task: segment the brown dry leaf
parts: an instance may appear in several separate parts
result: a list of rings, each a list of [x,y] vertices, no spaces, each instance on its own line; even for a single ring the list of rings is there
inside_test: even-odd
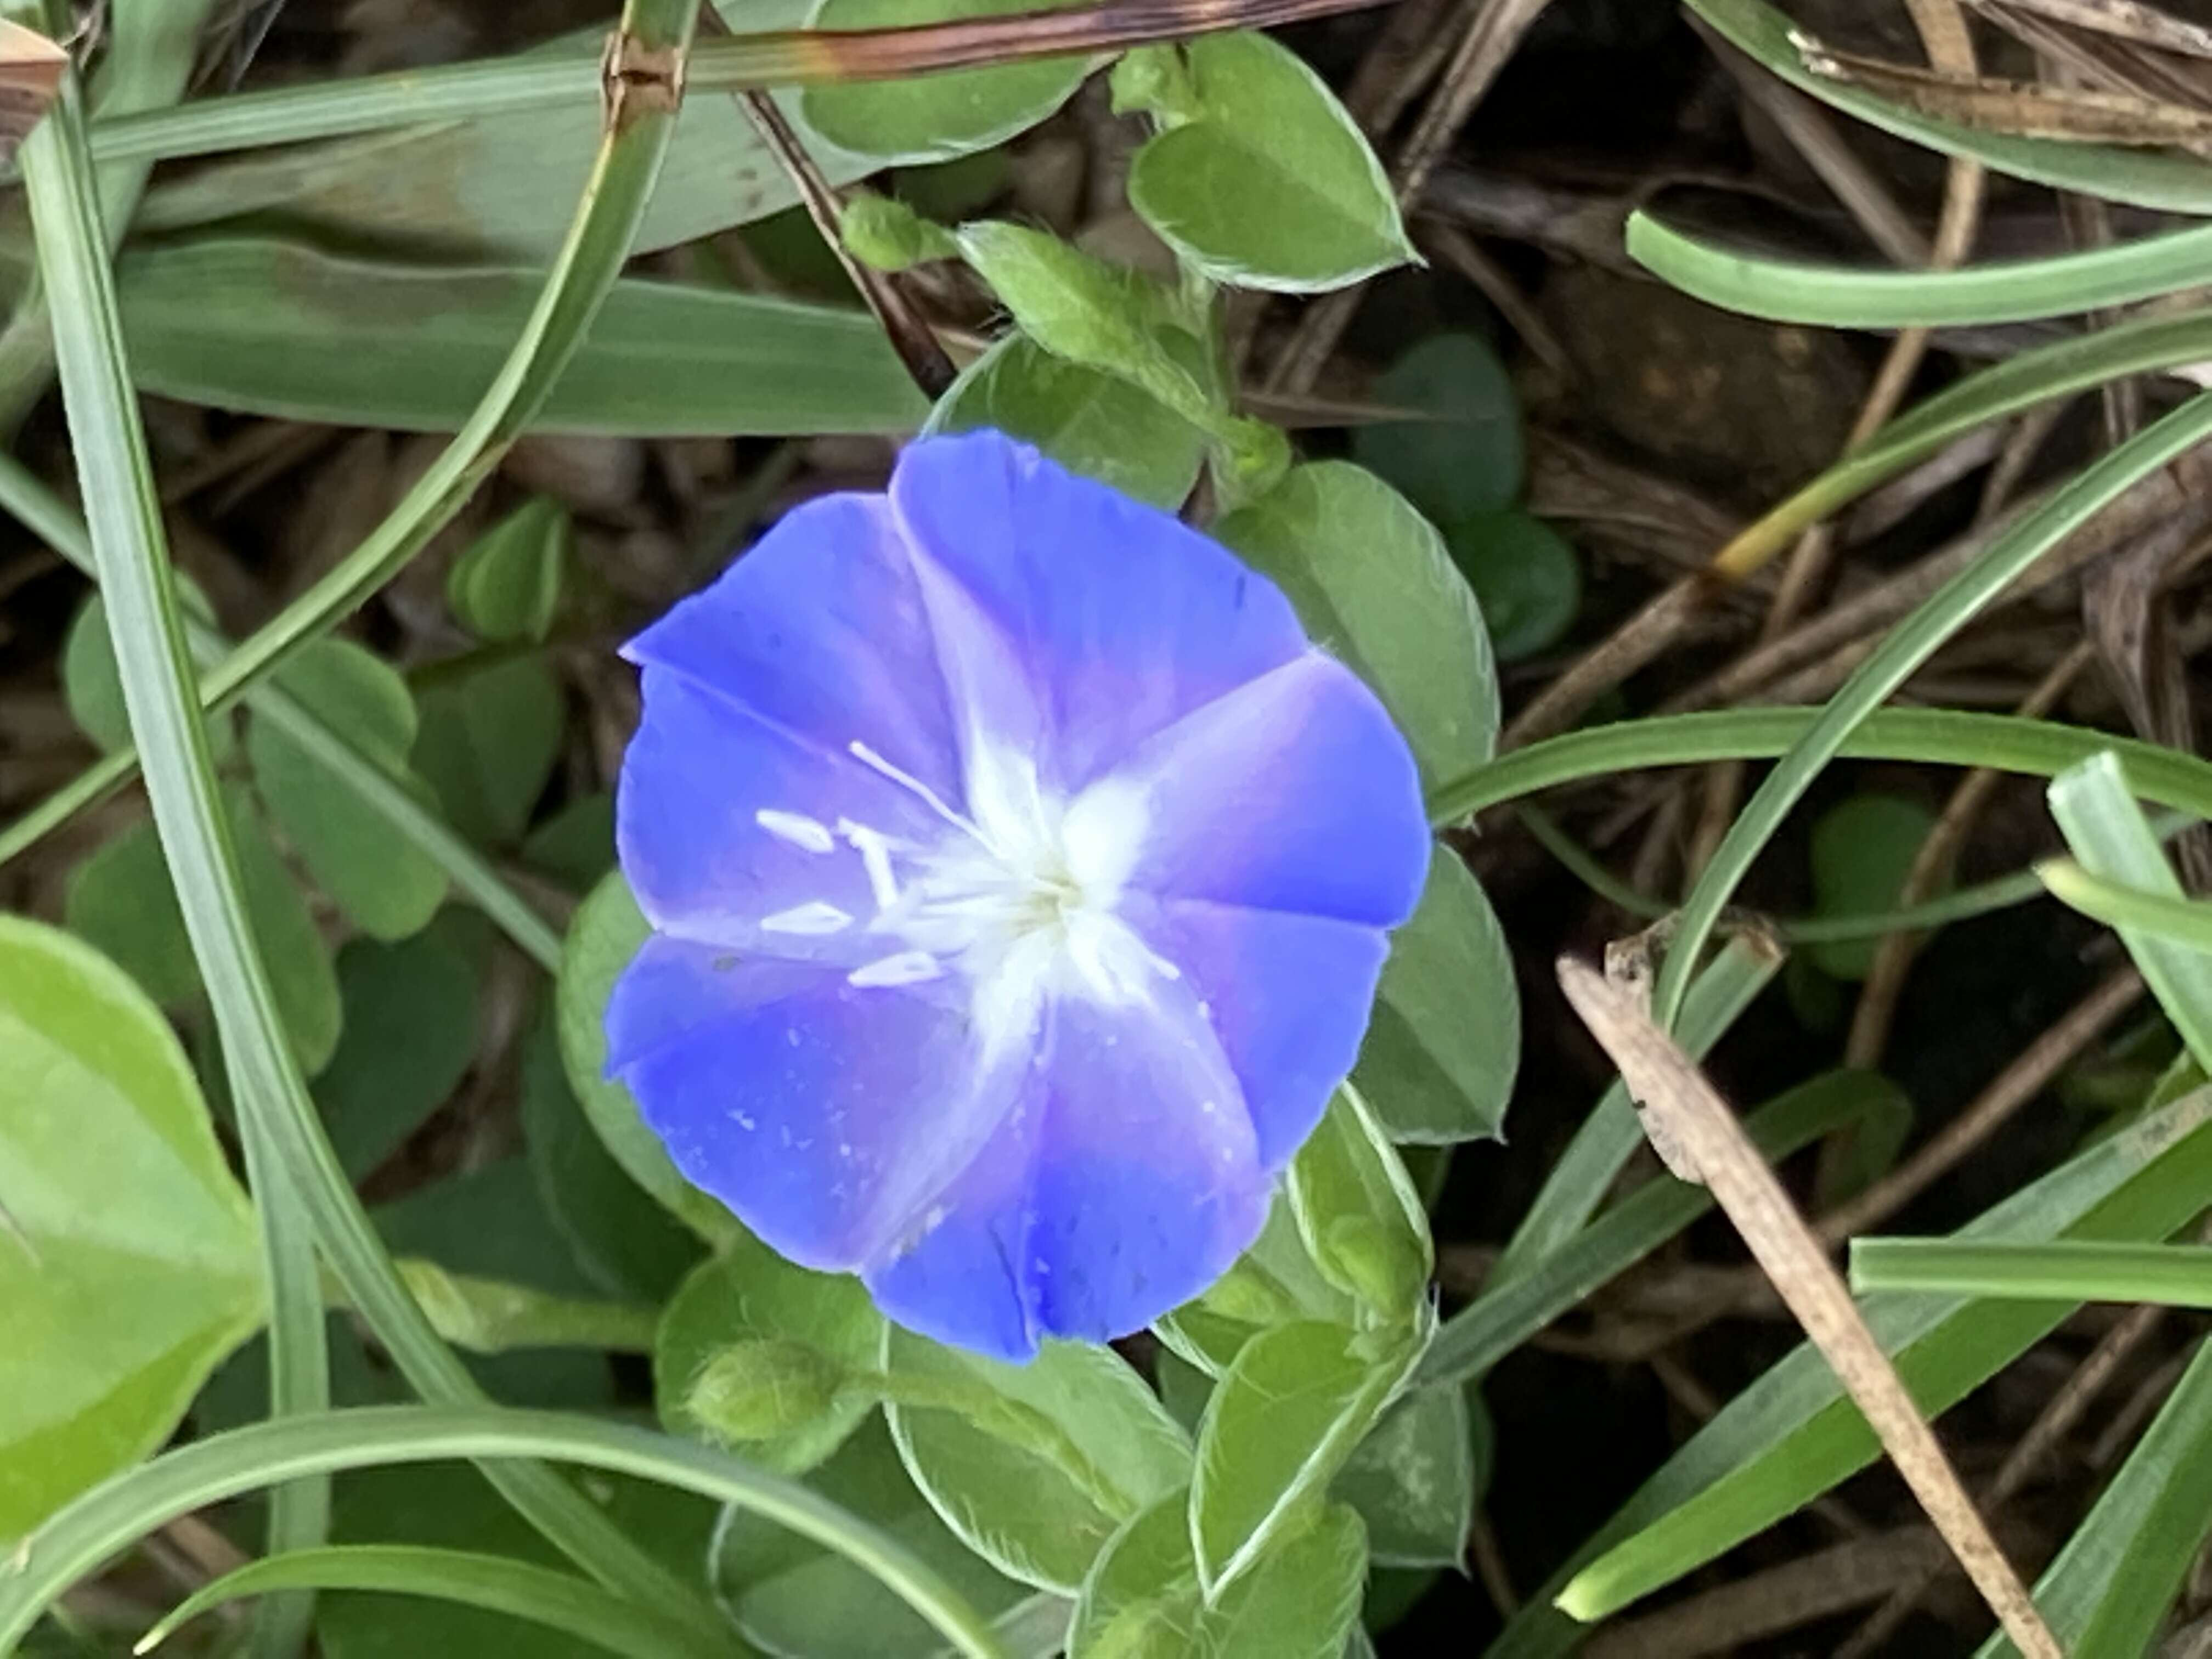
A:
[[[2212,27],[2188,21],[2135,0],[1970,0],[1978,11],[1993,12],[2000,9],[2031,13],[2056,22],[2151,48],[2196,58],[2212,58]]]
[[[1977,0],[1984,15],[2033,51],[2081,77],[2081,85],[2200,109],[2212,109],[2212,61],[2191,54],[2162,50],[2109,33],[2096,33],[2052,21],[2032,4],[2014,3],[2012,0]]]
[[[58,94],[62,76],[70,61],[67,51],[46,36],[16,22],[0,19],[0,157],[10,153],[39,123]]]
[[[1927,115],[1991,132],[2068,142],[2108,143],[2132,147],[2173,147],[2212,154],[2212,112],[2133,93],[2068,88],[1990,76],[1958,76],[1833,51],[1799,33],[1792,38],[1809,72],[1873,91]]]

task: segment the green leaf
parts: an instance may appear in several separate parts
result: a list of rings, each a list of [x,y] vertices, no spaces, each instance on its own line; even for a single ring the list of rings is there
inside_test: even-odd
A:
[[[2051,810],[2077,860],[2093,874],[2172,901],[2183,898],[2183,889],[2136,800],[2126,769],[2118,754],[2107,751],[2069,769],[2053,781],[2048,791]],[[2176,942],[2148,930],[2123,925],[2119,935],[2167,1017],[2200,1066],[2212,1065],[2212,952]]]
[[[942,1651],[942,1638],[883,1584],[847,1559],[756,1514],[733,1507],[725,1512],[710,1548],[708,1571],[714,1589],[744,1637],[770,1654],[796,1659],[931,1659]],[[978,1609],[991,1615],[1018,1605],[1030,1593],[981,1562],[945,1524],[910,1480],[886,1427],[871,1419],[808,1478],[811,1488],[848,1511],[874,1524],[935,1569]]]
[[[1297,467],[1267,495],[1219,520],[1215,535],[1283,587],[1314,638],[1349,663],[1376,690],[1408,739],[1427,786],[1480,768],[1494,752],[1500,710],[1494,665],[1475,599],[1452,568],[1439,536],[1403,497],[1372,474],[1346,462],[1322,462]]]
[[[974,1551],[1009,1577],[1071,1595],[1116,1527],[1145,1504],[1190,1478],[1188,1443],[1141,1379],[1109,1348],[1048,1340],[1027,1365],[1011,1365],[952,1350],[890,1327],[883,1349],[887,1373],[1013,1408],[1009,1415],[1030,1419],[1090,1467],[1081,1480],[1060,1461],[980,1425],[962,1410],[887,1403],[888,1419],[908,1472],[940,1516]]]
[[[2202,1498],[2212,1484],[2212,1345],[2203,1343],[2148,1429],[2035,1589],[2034,1601],[2067,1652],[2094,1659],[2150,1653],[2175,1598],[2212,1527],[2212,1509]],[[2017,1649],[2000,1634],[1980,1648],[1975,1659],[2013,1659]]]
[[[786,1425],[770,1437],[750,1437],[741,1445],[710,1413],[695,1407],[692,1396],[702,1376],[724,1352],[749,1343],[789,1342],[820,1357],[834,1390],[843,1379],[872,1370],[883,1342],[884,1322],[858,1279],[797,1267],[755,1239],[744,1237],[691,1272],[665,1308],[653,1356],[655,1392],[661,1419],[670,1430],[724,1443],[765,1468],[785,1473],[805,1471],[828,1457],[873,1409],[873,1400],[864,1389],[850,1389],[800,1422]]]
[[[205,1376],[261,1322],[265,1297],[253,1212],[229,1171],[190,1066],[167,1023],[119,969],[70,937],[27,920],[0,915],[0,1303],[6,1310],[7,1340],[0,1344],[0,1540],[21,1540],[66,1500],[155,1449],[170,1435]]]
[[[1325,1276],[1389,1325],[1413,1328],[1426,1309],[1428,1285],[1435,1260],[1425,1210],[1401,1162],[1355,1088],[1340,1086],[1327,1113],[1293,1161],[1286,1182],[1293,1214],[1310,1255]]]
[[[376,1227],[392,1255],[419,1257],[455,1274],[520,1285],[558,1297],[580,1299],[595,1295],[595,1287],[578,1266],[545,1209],[524,1158],[511,1155],[424,1186],[371,1212]],[[602,1409],[613,1402],[613,1378],[605,1354],[570,1350],[472,1357],[468,1368],[489,1394],[506,1403],[554,1408]]]
[[[1164,126],[1172,126],[1195,118],[1200,113],[1198,95],[1187,58],[1174,44],[1161,43],[1133,47],[1116,61],[1109,76],[1111,107],[1115,115],[1151,114]]]
[[[514,509],[464,551],[447,575],[447,600],[457,619],[479,638],[489,641],[525,641],[541,643],[549,634],[559,605],[572,537],[567,509],[551,498],[538,496]]]
[[[61,670],[64,702],[75,723],[100,750],[111,751],[128,745],[131,737],[105,605],[96,591],[88,596],[72,622],[64,642]],[[213,758],[227,759],[235,744],[233,717],[226,712],[209,716],[206,722]],[[204,597],[180,573],[178,578],[179,605],[203,617],[212,615]]]
[[[1472,513],[1439,523],[1452,561],[1474,592],[1498,660],[1517,662],[1555,646],[1569,631],[1579,614],[1583,592],[1580,559],[1573,545],[1549,525],[1516,509]]]
[[[864,83],[828,82],[807,87],[800,95],[799,108],[814,131],[844,150],[887,164],[940,161],[1000,143],[1042,120],[1065,102],[1092,68],[1084,58],[1061,58]],[[838,30],[914,25],[963,18],[996,16],[1040,9],[1038,0],[823,0],[808,21],[813,28]]]
[[[1237,486],[1261,489],[1280,475],[1289,459],[1287,441],[1274,428],[1229,413],[1226,392],[1171,295],[1138,271],[1109,264],[1048,234],[1000,221],[965,224],[957,234],[963,258],[991,287],[1032,343],[1056,357],[1125,380],[1206,434],[1226,455]]]
[[[1498,1135],[1514,1087],[1522,1048],[1520,1002],[1510,947],[1485,894],[1456,852],[1440,847],[1432,855],[1422,897],[1413,916],[1393,934],[1375,1009],[1352,1078],[1394,1141],[1439,1146]]]
[[[1396,1401],[1353,1454],[1332,1486],[1333,1497],[1352,1506],[1362,1517],[1374,1561],[1383,1566],[1459,1568],[1464,1561],[1475,1500],[1476,1460],[1467,1391],[1456,1383],[1414,1389]]]
[[[652,931],[618,872],[608,875],[579,908],[569,931],[556,993],[558,1036],[569,1082],[591,1125],[614,1158],[641,1188],[713,1247],[747,1236],[724,1206],[683,1178],[657,1138],[643,1124],[628,1090],[605,1076],[607,1052],[603,1016],[615,981]]]
[[[344,1020],[337,1048],[313,1089],[322,1120],[347,1176],[358,1182],[387,1160],[457,1089],[477,1055],[480,953],[470,949],[469,927],[461,913],[448,911],[416,937],[391,945],[369,939],[350,940],[339,952],[336,969]]]
[[[248,724],[247,745],[258,789],[272,818],[319,886],[362,931],[384,940],[404,939],[426,926],[444,900],[448,884],[441,869],[428,855],[384,819],[363,811],[352,788],[280,727],[256,715]],[[407,755],[416,737],[416,710],[403,678],[376,656],[350,641],[323,639],[309,646],[276,676],[279,685],[412,793],[428,799],[429,788],[408,769]]]
[[[416,768],[435,789],[455,827],[479,843],[506,846],[520,839],[556,763],[565,710],[549,663],[543,653],[531,653],[442,678],[421,694],[421,726],[412,754]]]
[[[1380,1342],[1328,1322],[1305,1321],[1279,1326],[1249,1340],[1218,1382],[1201,1425],[1190,1495],[1190,1528],[1200,1583],[1210,1601],[1252,1568],[1288,1534],[1300,1528],[1419,1357],[1419,1342],[1397,1337]]]
[[[878,270],[901,272],[918,264],[959,258],[957,244],[948,230],[902,200],[863,189],[848,194],[838,221],[839,236],[853,256]]]
[[[1934,815],[1920,802],[1894,795],[1870,793],[1851,796],[1820,815],[1812,831],[1809,853],[1814,916],[1826,917],[1887,910],[1898,905],[1909,870],[1935,824]],[[1807,949],[1811,959],[1832,976],[1853,981],[1864,979],[1879,949],[1881,939],[1871,939],[1810,945]],[[1939,896],[1952,885],[1947,878],[1929,896]]]
[[[703,1256],[699,1239],[646,1193],[606,1149],[586,1117],[568,1082],[550,1006],[533,1019],[523,1042],[521,1061],[522,1113],[526,1155],[545,1207],[587,1276],[605,1292],[661,1305]]]
[[[1123,1527],[1102,1554],[1085,1585],[1069,1638],[1068,1659],[1337,1659],[1356,1625],[1368,1559],[1358,1515],[1345,1504],[1331,1504],[1278,1540],[1246,1575],[1209,1600],[1200,1591],[1183,1493],[1165,1496]]]
[[[155,1000],[173,1007],[190,1003],[199,995],[198,975],[163,854],[152,824],[142,819],[87,858],[72,874],[64,902],[68,927],[124,965]],[[303,1068],[311,1074],[320,1071],[335,1052],[343,1015],[331,960],[305,902],[251,805],[234,790],[228,799],[246,904],[257,940],[270,964],[280,1015]]]
[[[1019,332],[1006,337],[966,369],[934,409],[924,434],[989,427],[1031,443],[1068,469],[1100,480],[1136,498],[1173,512],[1188,496],[1204,460],[1205,434],[1144,390],[1120,377],[1050,355]]]
[[[1534,1597],[1491,1650],[1487,1659],[1524,1659],[1568,1653],[1582,1628],[1553,1604],[1573,1583],[1579,1611],[1615,1607],[1671,1581],[1798,1508],[1879,1456],[1879,1444],[1816,1352],[1803,1345],[1735,1399],[1684,1446]],[[2212,1099],[2200,1094],[2129,1126],[2008,1199],[1957,1235],[1963,1239],[2162,1238],[2198,1211],[2212,1173]],[[1869,1323],[1925,1412],[1942,1411],[2045,1334],[2069,1311],[2066,1304],[1977,1302],[1913,1296],[1869,1297],[1863,1304]]]
[[[1525,470],[1525,443],[1519,398],[1504,365],[1484,339],[1468,333],[1440,333],[1424,339],[1401,356],[1371,386],[1369,400],[1385,408],[1420,412],[1425,418],[1363,423],[1352,430],[1352,457],[1401,491],[1423,512],[1439,522],[1511,507],[1520,498]]]
[[[142,819],[128,826],[82,860],[70,876],[64,896],[64,919],[68,927],[121,967],[149,996],[165,1007],[180,1008],[199,994],[198,975],[154,825]]]
[[[1130,166],[1130,204],[1188,264],[1218,283],[1300,294],[1337,288],[1392,266],[1418,260],[1401,222],[1391,183],[1354,122],[1318,76],[1296,54],[1261,33],[1237,32],[1205,35],[1185,46],[1194,112],[1142,146]]]
[[[523,863],[579,896],[587,893],[614,868],[616,861],[614,796],[611,791],[598,791],[571,799],[530,831],[520,849]]]
[[[118,275],[134,375],[143,390],[186,401],[273,417],[443,433],[459,427],[499,368],[533,304],[542,277],[532,269],[451,270],[340,258],[286,241],[228,240],[161,245],[125,256]],[[535,430],[666,436],[907,431],[921,422],[926,405],[866,313],[628,277],[619,281],[531,428]],[[699,99],[687,123],[716,100]]]
[[[556,252],[600,139],[598,122],[576,118],[591,104],[605,27],[586,27],[488,65],[480,62],[409,70],[355,91],[399,95],[400,131],[338,125],[337,131],[367,135],[307,147],[282,147],[301,135],[328,137],[331,100],[325,94],[291,104],[292,117],[258,121],[214,144],[175,142],[181,129],[240,112],[240,100],[196,100],[192,108],[139,120],[131,147],[145,157],[246,149],[196,169],[173,170],[143,204],[133,227],[170,233],[230,222],[280,220],[344,245],[447,249],[465,258],[539,264]],[[690,99],[635,238],[638,253],[686,243],[793,207],[798,190],[736,100],[701,90]],[[488,68],[510,77],[554,73],[574,92],[536,107],[465,110],[465,100],[434,88],[441,73],[481,76]],[[750,0],[732,21],[742,30],[793,28],[805,22],[808,0]],[[880,167],[809,134],[808,150],[834,184],[850,184]],[[691,51],[694,86],[718,50],[755,51],[747,42],[700,40]],[[95,128],[95,147],[112,151],[121,133],[107,122]],[[787,117],[799,120],[795,93],[778,95]],[[371,99],[337,100],[361,110]]]
[[[1279,1190],[1258,1238],[1206,1292],[1159,1321],[1156,1328],[1164,1342],[1191,1364],[1216,1377],[1227,1371],[1246,1344],[1264,1330],[1291,1321],[1310,1319],[1348,1326],[1355,1323],[1358,1307],[1350,1295],[1329,1282],[1306,1249],[1288,1195]]]

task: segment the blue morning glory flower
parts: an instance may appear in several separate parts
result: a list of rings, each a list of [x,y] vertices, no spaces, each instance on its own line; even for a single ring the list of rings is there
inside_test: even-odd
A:
[[[680,604],[625,649],[643,671],[644,714],[617,793],[620,863],[655,932],[617,984],[606,1018],[611,1065],[682,1172],[796,1263],[860,1274],[886,1315],[925,1335],[1005,1359],[1027,1358],[1044,1335],[1103,1340],[1134,1331],[1209,1285],[1258,1233],[1274,1178],[1310,1133],[1358,1053],[1388,941],[1420,892],[1431,847],[1413,757],[1377,700],[1348,669],[1310,643],[1279,590],[1199,532],[989,431],[908,447],[884,495],[837,494],[798,508],[706,591]]]

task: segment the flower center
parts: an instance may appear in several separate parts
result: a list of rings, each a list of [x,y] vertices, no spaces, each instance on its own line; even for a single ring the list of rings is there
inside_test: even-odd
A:
[[[1042,789],[1033,763],[1019,749],[981,739],[973,745],[966,782],[969,813],[957,813],[927,786],[858,741],[848,746],[855,758],[925,803],[945,832],[928,845],[843,818],[832,830],[799,815],[763,811],[756,820],[778,839],[826,854],[841,840],[861,859],[875,911],[864,927],[900,947],[869,959],[847,975],[849,984],[864,988],[915,984],[957,972],[969,982],[972,1014],[987,1059],[998,1057],[1029,1035],[1048,999],[1073,995],[1116,1006],[1148,1000],[1157,981],[1179,978],[1177,969],[1150,950],[1117,910],[1142,847],[1148,814],[1139,790],[1108,781],[1063,799]],[[843,932],[854,921],[835,905],[815,901],[764,919],[765,931],[823,934]]]

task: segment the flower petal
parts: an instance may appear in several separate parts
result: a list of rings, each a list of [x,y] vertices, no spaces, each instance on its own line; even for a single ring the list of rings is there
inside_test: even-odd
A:
[[[1017,1102],[975,1161],[927,1206],[916,1237],[863,1274],[870,1292],[886,1317],[924,1336],[1007,1362],[1022,1363],[1035,1355],[1038,1336],[1036,1281],[1030,1266],[1030,1202],[1042,1115],[1026,1098]]]
[[[1151,947],[1176,965],[1206,1006],[1213,1030],[1241,1085],[1261,1166],[1273,1172],[1284,1166],[1317,1125],[1336,1085],[1349,1074],[1360,1050],[1389,945],[1379,928],[1326,918],[1183,900],[1163,902],[1141,928]]]
[[[1258,1234],[1271,1190],[1235,1076],[1188,992],[1171,989],[1152,1003],[1112,1006],[1068,998],[1053,1006],[1045,1048],[1021,1085],[1019,1101],[981,1158],[930,1206],[934,1225],[866,1278],[887,1316],[926,1334],[1013,1361],[1030,1358],[1042,1335],[1103,1341],[1134,1332],[1211,1284]]]
[[[858,741],[950,799],[959,781],[955,725],[939,667],[931,622],[897,524],[883,497],[844,494],[819,498],[793,511],[708,587],[681,603],[624,647],[623,655],[642,666],[659,666],[720,695],[830,757],[847,759]],[[702,771],[718,763],[710,752],[697,757]]]
[[[1111,1007],[1072,999],[1055,1006],[1042,1076],[1046,1113],[1035,1176],[1029,1249],[1041,1328],[1049,1334],[1102,1342],[1135,1331],[1210,1285],[1254,1240],[1264,1219],[1271,1188],[1235,1077],[1188,988],[1146,1006]]]
[[[1349,669],[1316,649],[1304,654],[1197,710],[1142,744],[1097,787],[1142,792],[1146,816],[1144,845],[1127,880],[1132,887],[1161,895],[1330,917],[1379,927],[1395,927],[1412,913],[1425,880],[1431,842],[1412,753],[1376,698]]]
[[[1306,649],[1306,635],[1281,591],[1210,539],[1163,513],[1061,468],[1027,447],[987,430],[914,444],[903,453],[891,482],[890,499],[917,551],[958,582],[1014,643],[1054,733],[1056,786],[1078,789],[1146,737]]]
[[[662,932],[744,951],[854,963],[883,948],[860,932],[878,907],[866,860],[845,826],[858,823],[882,834],[934,840],[944,832],[919,799],[852,757],[826,753],[783,726],[768,722],[692,678],[655,665],[643,673],[646,716],[625,754],[617,799],[617,833],[621,865],[647,917]],[[829,914],[822,905],[853,921],[844,928],[828,928]],[[793,932],[787,923],[797,915],[817,918],[810,928]]]
[[[963,1004],[942,982],[856,988],[833,965],[734,957],[715,947],[654,936],[617,981],[606,1016],[611,1073],[630,1088],[644,1119],[686,1178],[723,1201],[759,1237],[793,1261],[817,1269],[850,1271],[888,1252],[957,1172],[974,1159],[1007,1110],[1015,1077],[979,1073]]]

